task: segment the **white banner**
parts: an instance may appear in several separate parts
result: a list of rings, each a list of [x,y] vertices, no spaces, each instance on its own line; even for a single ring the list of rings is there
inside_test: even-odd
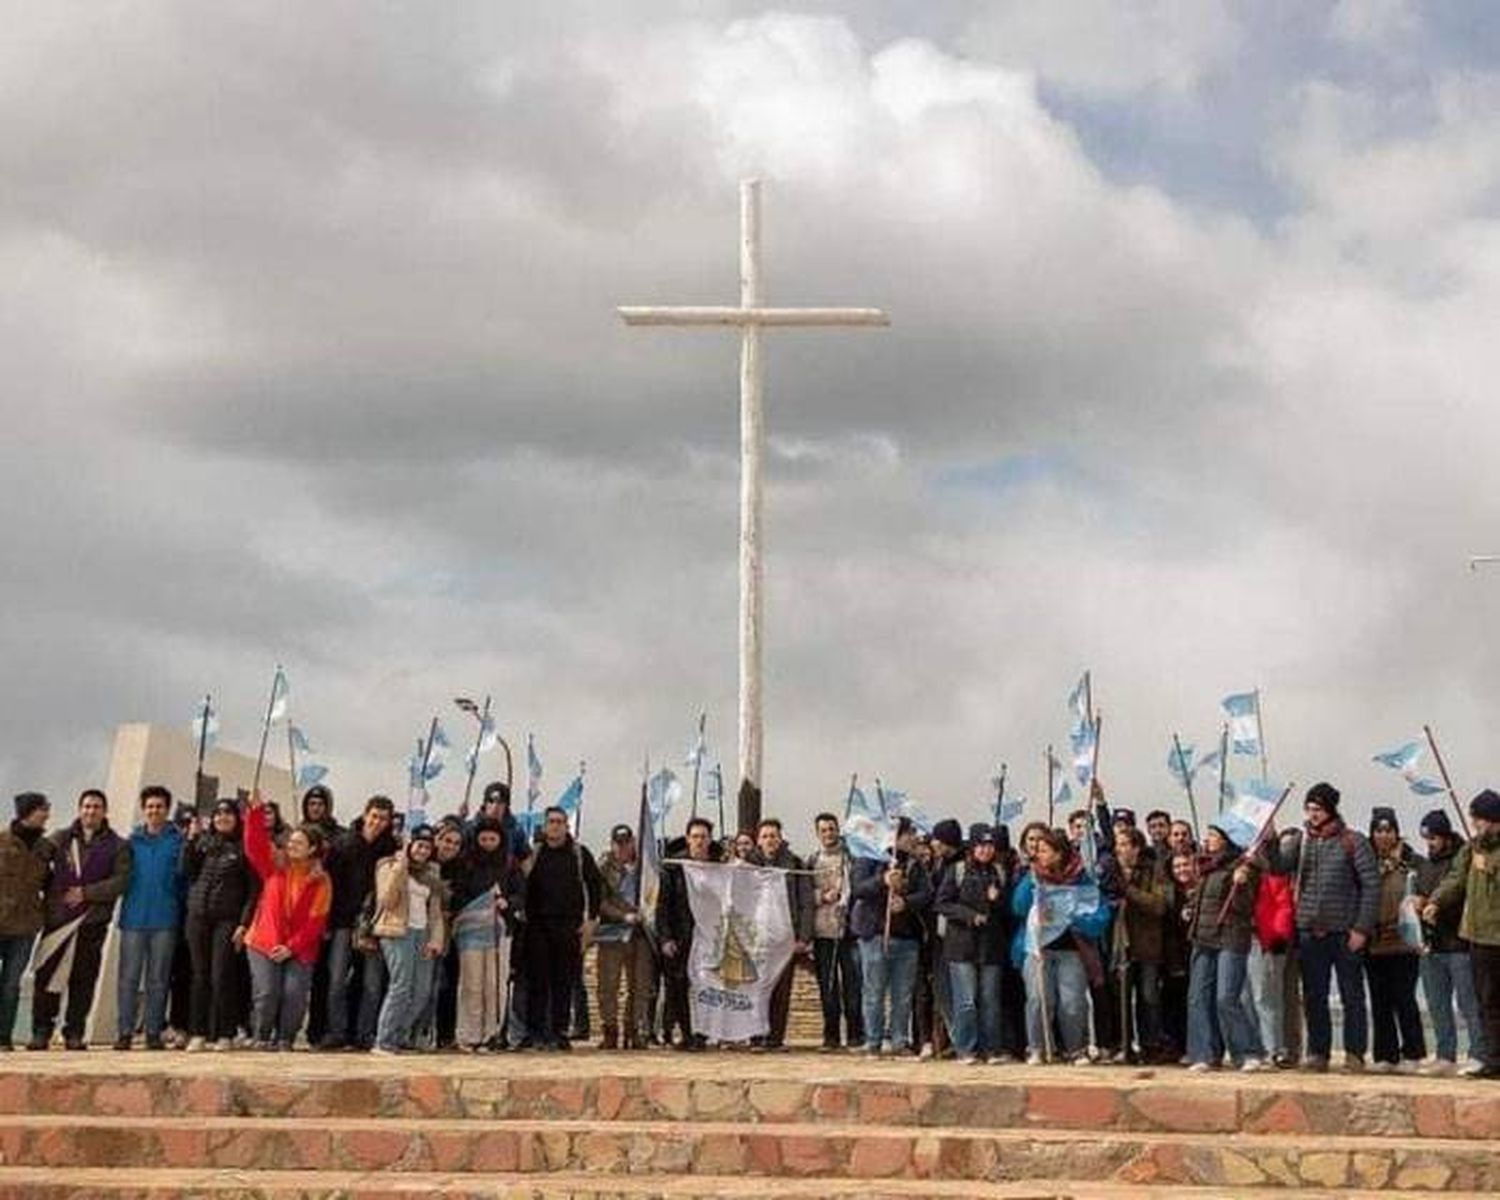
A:
[[[685,873],[695,928],[688,968],[693,1032],[714,1041],[739,1043],[768,1033],[771,993],[792,959],[794,935],[788,901],[785,871],[734,864],[684,862],[680,867]]]

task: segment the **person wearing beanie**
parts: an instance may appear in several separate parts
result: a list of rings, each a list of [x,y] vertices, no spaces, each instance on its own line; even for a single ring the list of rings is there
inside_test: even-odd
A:
[[[50,860],[50,843],[43,837],[50,815],[50,804],[42,793],[28,792],[15,796],[15,818],[0,835],[0,1052],[13,1049],[12,1035],[18,1011],[21,987],[37,934],[41,931],[45,918],[45,896]]]
[[[894,854],[887,860],[858,859],[852,867],[850,928],[860,944],[865,1053],[875,1056],[885,1053],[908,1054],[910,1047],[912,1009],[923,929],[922,918],[934,899],[930,875],[914,854],[914,828],[904,816],[898,820]]]
[[[913,1001],[917,1041],[922,1058],[949,1057],[953,1015],[948,973],[943,965],[943,939],[934,905],[930,903],[921,916],[923,935],[919,943],[916,981]],[[964,847],[963,827],[957,819],[948,818],[935,822],[929,842],[930,857],[925,863],[934,902],[946,873],[962,860]]]
[[[1458,1022],[1455,1007],[1465,1026],[1469,1057],[1477,1061],[1476,1047],[1482,1046],[1483,1038],[1473,986],[1468,943],[1458,936],[1460,912],[1450,909],[1433,925],[1422,923],[1426,950],[1421,957],[1420,974],[1422,990],[1433,1025],[1436,1056],[1418,1072],[1425,1075],[1444,1076],[1456,1074],[1458,1062]],[[1427,853],[1417,864],[1414,891],[1421,909],[1445,877],[1463,844],[1445,809],[1433,809],[1422,817],[1418,828]]]
[[[445,949],[447,933],[445,917],[447,890],[434,859],[435,833],[431,825],[421,824],[411,830],[405,847],[377,863],[371,929],[386,965],[388,984],[378,1015],[375,1055],[393,1055],[409,1049],[410,1034],[416,1017],[426,1010],[431,991],[435,963]]]
[[[454,1039],[461,1052],[480,1053],[499,1049],[507,1015],[507,999],[512,962],[517,956],[516,936],[523,916],[525,879],[512,854],[499,819],[481,817],[474,823],[472,842],[454,871],[451,897],[452,939],[459,960]]]
[[[517,862],[525,862],[532,854],[532,846],[526,831],[517,820],[511,809],[511,789],[507,783],[497,780],[487,784],[483,791],[478,818],[489,818],[499,822],[511,854]],[[470,836],[474,831],[474,825],[470,824]]]
[[[1188,1053],[1191,1071],[1202,1072],[1218,1067],[1226,1050],[1234,1067],[1249,1073],[1266,1069],[1257,1025],[1245,1003],[1248,960],[1253,933],[1253,916],[1258,872],[1221,826],[1209,825],[1204,837],[1204,852],[1198,863],[1198,883],[1191,902],[1193,912],[1189,934],[1192,944],[1188,1008]]]
[[[934,905],[942,935],[942,970],[947,972],[953,1019],[951,1029],[953,1046],[962,1063],[974,1064],[983,1057],[995,1062],[1002,1057],[1001,967],[1008,945],[1006,922],[1008,882],[997,863],[997,839],[993,827],[980,822],[970,827],[967,855],[944,873]]]
[[[1378,858],[1381,879],[1377,925],[1364,963],[1370,999],[1372,1034],[1372,1071],[1415,1070],[1426,1056],[1425,1037],[1416,996],[1422,948],[1420,924],[1409,930],[1403,919],[1403,906],[1419,860],[1403,840],[1395,809],[1378,805],[1371,810],[1370,839]]]
[[[238,803],[230,798],[216,802],[206,829],[192,833],[182,851],[182,871],[188,881],[185,930],[191,966],[187,1051],[196,1053],[210,1048],[221,1051],[231,1049],[245,998],[241,996],[239,951],[253,919],[261,884],[244,851],[242,823]]]
[[[1447,913],[1460,911],[1459,936],[1467,940],[1484,1038],[1476,1061],[1461,1073],[1482,1078],[1500,1078],[1500,794],[1486,788],[1470,801],[1471,840],[1459,851],[1450,870],[1423,909],[1423,920],[1433,926]]]
[[[1381,877],[1378,861],[1367,837],[1349,828],[1339,815],[1340,793],[1331,783],[1319,782],[1305,794],[1303,826],[1267,843],[1256,860],[1274,873],[1292,877],[1295,898],[1296,950],[1302,981],[1307,1050],[1302,1069],[1316,1073],[1327,1071],[1332,1047],[1331,988],[1336,980],[1343,1012],[1343,1043],[1346,1070],[1362,1071],[1370,1036],[1362,959],[1378,919]]]

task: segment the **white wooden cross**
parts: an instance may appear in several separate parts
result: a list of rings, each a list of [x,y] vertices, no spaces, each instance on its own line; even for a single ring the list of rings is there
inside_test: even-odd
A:
[[[618,307],[618,312],[629,326],[739,327],[741,334],[741,467],[739,651],[739,712],[740,828],[752,827],[759,818],[763,737],[761,672],[762,660],[762,499],[763,397],[760,331],[767,327],[888,326],[889,318],[883,310],[868,308],[775,308],[765,306],[760,257],[760,181],[749,180],[741,182],[740,299],[739,306]]]

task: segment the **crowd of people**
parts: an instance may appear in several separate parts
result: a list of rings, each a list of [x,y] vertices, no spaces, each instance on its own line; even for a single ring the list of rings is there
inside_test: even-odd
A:
[[[902,819],[887,858],[854,856],[835,813],[814,819],[812,852],[798,856],[775,818],[721,840],[701,816],[664,847],[659,895],[649,904],[635,829],[618,824],[598,858],[573,837],[565,810],[549,809],[533,838],[511,814],[507,785],[487,786],[479,814],[406,829],[390,799],[374,795],[347,829],[336,822],[328,788],[308,789],[295,825],[258,797],[220,800],[207,815],[174,807],[168,788],[145,787],[128,834],[112,828],[105,794],[85,790],[70,821],[55,828],[46,796],[23,792],[0,842],[0,1049],[11,1050],[25,971],[33,968],[30,1050],[83,1049],[110,926],[118,931],[115,1049],[294,1049],[367,1052],[561,1050],[592,1037],[583,960],[593,944],[601,1049],[710,1048],[694,1027],[689,957],[697,933],[682,860],[743,863],[783,869],[794,940],[792,961],[770,995],[767,1030],[749,1049],[784,1050],[798,964],[816,972],[824,1050],[990,1062],[1184,1063],[1191,1070],[1329,1070],[1333,1049],[1332,990],[1338,991],[1344,1069],[1500,1077],[1500,795],[1484,790],[1470,802],[1468,841],[1440,809],[1420,821],[1421,855],[1407,842],[1394,809],[1376,807],[1366,834],[1341,819],[1339,791],[1323,782],[1307,791],[1299,824],[1237,846],[1222,824],[1197,831],[1168,813],[1109,809],[1101,789],[1059,829],[1034,821],[1012,843],[1007,826],[939,820],[927,834]],[[1417,991],[1422,991],[1435,1043],[1430,1053]]]

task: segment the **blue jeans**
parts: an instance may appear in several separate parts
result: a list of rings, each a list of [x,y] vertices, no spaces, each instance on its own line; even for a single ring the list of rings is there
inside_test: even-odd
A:
[[[1194,1063],[1218,1064],[1227,1046],[1231,1060],[1237,1064],[1249,1057],[1258,1057],[1261,1049],[1258,1034],[1244,1002],[1248,955],[1222,949],[1194,946],[1191,959],[1188,1004],[1188,1057]]]
[[[29,963],[35,938],[34,933],[0,937],[0,1043],[11,1044],[18,1011],[21,987],[24,975]]]
[[[247,950],[252,982],[252,1035],[257,1042],[279,1044],[288,1048],[293,1045],[304,1021],[311,984],[313,966],[291,958],[278,963],[254,948]]]
[[[117,1033],[120,1040],[133,1036],[136,1024],[138,999],[144,974],[146,1000],[144,1022],[147,1039],[159,1039],[165,1026],[166,1007],[170,989],[172,963],[178,938],[177,929],[170,928],[157,930],[121,930],[117,978]]]
[[[893,937],[885,947],[881,936],[860,939],[863,1012],[866,1046],[877,1050],[887,1038],[895,1052],[909,1049],[911,1034],[911,1016],[919,948],[917,940]],[[885,1007],[889,995],[889,1024]]]
[[[367,1044],[374,1040],[385,982],[385,965],[381,954],[357,952],[353,949],[353,929],[336,929],[331,932],[327,949],[328,989],[326,1037],[341,1044],[351,1041]],[[354,1037],[349,1036],[349,990],[354,970],[361,971],[361,985]]]
[[[1001,969],[999,964],[980,964],[973,962],[952,962],[947,964],[948,986],[952,1011],[951,1037],[955,1050],[960,1056],[993,1055],[1000,1051],[1001,1009]]]
[[[1249,959],[1249,981],[1262,1048],[1273,1055],[1286,1055],[1289,1049],[1286,1032],[1285,991],[1288,956],[1286,952],[1266,953],[1256,941],[1252,947]]]
[[[1043,1054],[1049,1047],[1056,1054],[1072,1057],[1083,1053],[1087,1045],[1089,1012],[1088,1007],[1089,984],[1086,971],[1077,950],[1048,950],[1042,952],[1041,957],[1029,956],[1025,964],[1027,1034],[1029,1047],[1033,1053]],[[1042,983],[1045,983],[1045,1005],[1048,1022],[1061,1034],[1061,1046],[1052,1045],[1043,1018]]]
[[[1454,1013],[1455,1001],[1468,1035],[1468,1058],[1485,1062],[1485,1042],[1473,977],[1471,957],[1467,951],[1425,954],[1421,960],[1421,980],[1435,1035],[1437,1058],[1448,1062],[1457,1062],[1457,1024]]]
[[[1307,1056],[1326,1060],[1331,1053],[1332,1029],[1330,1006],[1331,986],[1335,978],[1343,1011],[1343,1047],[1346,1053],[1364,1056],[1368,1048],[1369,1026],[1364,973],[1360,956],[1348,948],[1346,931],[1317,935],[1299,932],[1297,951],[1302,979],[1307,1039]]]
[[[380,1049],[394,1051],[406,1048],[414,1020],[425,1009],[431,993],[435,960],[422,953],[428,942],[427,930],[419,928],[398,937],[381,937],[380,945],[388,973],[388,984],[378,1017],[376,1044]]]

